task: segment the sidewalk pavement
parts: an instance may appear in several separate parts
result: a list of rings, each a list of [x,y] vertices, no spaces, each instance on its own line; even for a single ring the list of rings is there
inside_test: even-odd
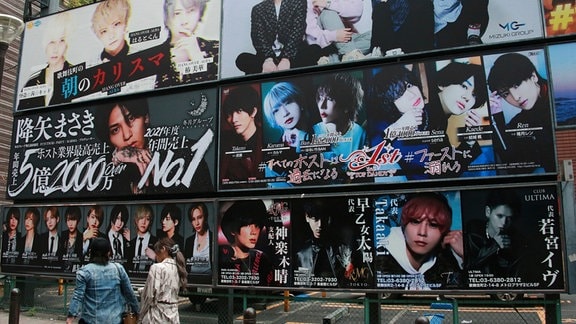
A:
[[[20,313],[19,324],[44,324],[65,323],[66,319],[64,315],[37,314],[33,316],[27,312]],[[9,324],[9,310],[0,309],[0,324]]]

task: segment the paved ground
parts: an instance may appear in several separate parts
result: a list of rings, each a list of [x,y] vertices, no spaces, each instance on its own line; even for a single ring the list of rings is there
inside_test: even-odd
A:
[[[35,316],[31,316],[25,313],[20,315],[19,322],[21,324],[26,324],[31,323],[36,324],[59,323],[64,323],[66,319],[62,316],[51,316],[44,314],[35,314]],[[9,312],[6,310],[0,310],[0,324],[9,324]]]

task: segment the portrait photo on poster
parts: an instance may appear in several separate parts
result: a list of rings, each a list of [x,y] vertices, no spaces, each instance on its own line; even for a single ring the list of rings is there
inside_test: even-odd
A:
[[[12,152],[16,155],[13,161],[12,184],[7,195],[13,199],[28,197],[60,197],[64,195],[113,197],[123,197],[137,195],[161,195],[191,192],[214,192],[214,183],[216,96],[215,88],[201,91],[151,97],[114,100],[69,110],[36,113],[22,116],[14,121],[14,144]],[[34,169],[42,169],[49,172],[44,172],[41,183],[33,180]],[[79,175],[75,177],[61,177],[63,173]],[[38,141],[42,141],[43,149],[37,147]]]

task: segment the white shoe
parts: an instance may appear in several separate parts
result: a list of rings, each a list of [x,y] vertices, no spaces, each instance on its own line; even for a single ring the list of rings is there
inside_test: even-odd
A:
[[[402,50],[401,48],[396,48],[386,51],[386,57],[399,55],[404,54],[405,54]]]
[[[324,65],[329,64],[331,63],[329,57],[327,56],[323,56],[317,61],[317,65]]]
[[[359,49],[355,49],[343,55],[342,60],[342,62],[354,61],[364,59],[365,57],[365,56]]]

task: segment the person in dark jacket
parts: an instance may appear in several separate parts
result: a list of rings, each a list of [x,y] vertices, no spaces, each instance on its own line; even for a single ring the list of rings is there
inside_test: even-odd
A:
[[[518,217],[520,213],[521,201],[514,191],[509,189],[491,191],[485,202],[485,213],[486,219],[473,219],[466,224],[466,270],[478,270],[485,274],[491,274],[497,277],[515,277],[519,275],[521,261],[530,251],[527,240],[513,227],[514,219]]]
[[[537,173],[553,172],[555,168],[554,143],[552,134],[553,128],[551,117],[548,81],[540,75],[528,57],[519,53],[507,53],[497,58],[490,70],[488,77],[488,84],[491,92],[490,103],[490,109],[494,134],[492,139],[497,160],[497,168],[500,174]],[[502,103],[502,99],[514,107],[518,108],[519,112],[509,120],[505,120]]]

